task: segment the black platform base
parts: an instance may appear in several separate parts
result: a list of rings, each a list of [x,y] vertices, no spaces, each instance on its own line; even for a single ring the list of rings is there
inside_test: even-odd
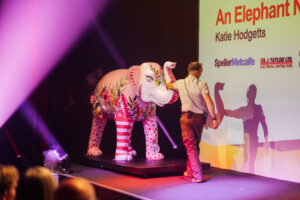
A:
[[[111,157],[95,156],[97,157],[91,156],[83,156],[75,160],[82,164],[105,169],[113,170],[113,171],[125,173],[146,178],[150,177],[159,176],[165,176],[181,174],[185,171],[186,167],[186,160],[162,160],[154,161],[143,159],[135,159],[131,161],[119,161],[115,160]],[[201,163],[203,170],[208,170],[210,167],[210,163]]]

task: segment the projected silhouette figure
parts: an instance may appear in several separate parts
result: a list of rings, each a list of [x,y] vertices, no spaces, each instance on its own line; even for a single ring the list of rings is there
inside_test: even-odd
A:
[[[266,148],[268,145],[268,130],[265,119],[264,113],[261,105],[255,104],[255,100],[257,92],[257,87],[253,84],[248,87],[247,93],[247,105],[239,108],[235,110],[224,110],[224,116],[232,117],[243,120],[244,136],[244,155],[243,166],[244,170],[254,174],[255,171],[254,166],[258,148],[258,129],[259,123],[261,123],[263,130],[265,141]],[[221,98],[217,100],[223,105]]]
[[[223,120],[224,116],[224,107],[223,102],[222,100],[219,92],[224,89],[224,83],[217,82],[215,85],[214,92],[215,100],[216,104],[217,116],[217,120],[219,126]]]

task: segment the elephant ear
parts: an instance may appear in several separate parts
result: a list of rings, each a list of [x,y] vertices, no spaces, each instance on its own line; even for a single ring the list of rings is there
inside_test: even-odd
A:
[[[127,74],[128,79],[132,88],[132,90],[138,97],[140,93],[140,91],[139,93],[141,83],[140,78],[141,80],[140,74],[141,76],[141,67],[139,66],[133,66],[129,68]]]

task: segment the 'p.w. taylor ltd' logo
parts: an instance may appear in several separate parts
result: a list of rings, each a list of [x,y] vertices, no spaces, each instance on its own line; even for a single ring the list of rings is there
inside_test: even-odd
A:
[[[293,66],[293,61],[292,57],[271,57],[269,58],[261,58],[260,66],[262,69],[267,68],[289,68]]]

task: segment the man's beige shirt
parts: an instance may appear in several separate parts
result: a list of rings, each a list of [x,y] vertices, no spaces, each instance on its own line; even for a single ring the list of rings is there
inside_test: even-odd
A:
[[[182,112],[191,111],[195,113],[203,114],[207,109],[206,104],[203,98],[202,94],[206,94],[209,93],[209,90],[206,82],[198,79],[194,76],[190,74],[187,78],[178,80],[174,83],[174,87],[179,91],[180,98],[182,106]]]

